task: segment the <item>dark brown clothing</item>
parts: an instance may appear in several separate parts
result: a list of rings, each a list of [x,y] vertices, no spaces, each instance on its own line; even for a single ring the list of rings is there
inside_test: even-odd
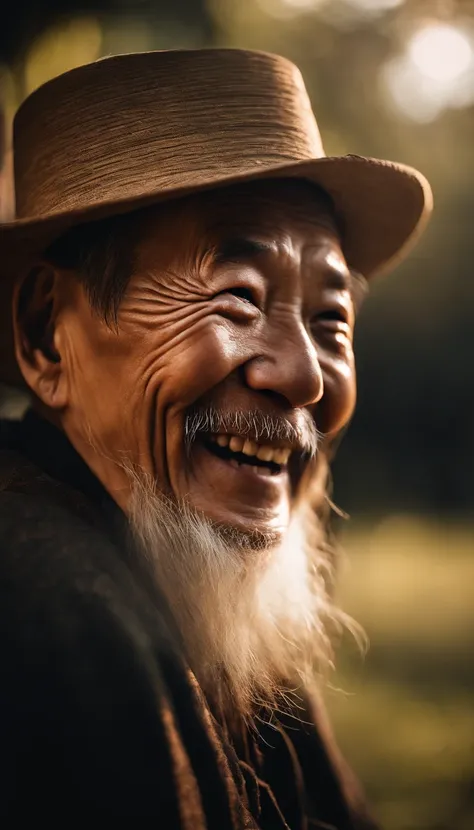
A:
[[[154,818],[154,827],[175,830],[270,830],[324,828],[343,830],[374,830],[350,772],[345,768],[324,725],[319,703],[307,696],[304,726],[288,713],[273,717],[272,725],[259,723],[258,733],[243,729],[231,737],[214,716],[185,662],[171,612],[131,562],[127,521],[62,434],[30,412],[21,424],[2,424],[0,446],[0,743],[2,756],[0,814],[11,819],[62,820],[66,826],[95,817]]]

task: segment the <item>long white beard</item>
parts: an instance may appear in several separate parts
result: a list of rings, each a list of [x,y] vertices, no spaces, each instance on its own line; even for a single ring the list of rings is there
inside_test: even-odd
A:
[[[187,660],[206,694],[227,710],[238,707],[239,712],[250,719],[257,704],[277,705],[279,695],[309,684],[330,665],[332,652],[326,624],[340,626],[343,616],[330,601],[325,584],[329,566],[323,547],[307,552],[302,518],[295,517],[283,543],[272,547],[268,541],[230,531],[222,532],[185,503],[173,503],[157,491],[151,479],[132,474],[132,492],[129,519],[140,549],[148,561],[157,584],[169,606],[185,643]]]

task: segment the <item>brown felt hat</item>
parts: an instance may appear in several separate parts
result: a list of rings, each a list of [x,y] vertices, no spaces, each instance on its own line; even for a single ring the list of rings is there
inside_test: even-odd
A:
[[[14,383],[20,378],[14,362],[10,320],[12,282],[51,242],[74,225],[129,211],[157,202],[202,190],[262,178],[298,177],[317,183],[332,197],[343,231],[343,246],[349,265],[369,277],[398,263],[420,234],[432,209],[432,194],[427,180],[413,168],[391,162],[356,156],[326,157],[310,102],[299,70],[284,57],[236,49],[210,49],[193,51],[167,51],[115,56],[72,70],[44,84],[24,101],[16,116],[14,126],[14,152],[16,220],[0,225],[0,307],[5,318],[0,321],[0,377]]]

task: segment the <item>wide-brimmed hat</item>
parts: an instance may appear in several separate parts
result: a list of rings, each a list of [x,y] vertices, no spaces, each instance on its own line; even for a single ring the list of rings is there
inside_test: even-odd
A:
[[[12,281],[59,236],[73,226],[198,191],[263,178],[299,177],[316,183],[331,196],[342,228],[344,252],[350,265],[368,278],[400,262],[423,228],[432,207],[431,188],[423,175],[406,165],[358,156],[326,157],[310,102],[299,70],[285,58],[265,53],[234,49],[209,49],[192,51],[168,51],[121,55],[71,70],[39,87],[21,106],[14,121],[14,155],[16,219],[0,225],[0,305],[5,316],[0,322],[0,377],[14,383],[20,377],[15,367],[9,313]]]

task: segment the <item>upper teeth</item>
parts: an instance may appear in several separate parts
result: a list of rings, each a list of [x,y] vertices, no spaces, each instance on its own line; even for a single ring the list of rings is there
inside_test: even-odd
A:
[[[267,445],[258,444],[254,441],[240,436],[224,434],[219,434],[213,438],[220,447],[227,447],[234,452],[240,452],[249,456],[255,456],[262,461],[273,462],[282,465],[286,465],[291,454],[291,450],[287,448],[277,448]]]

